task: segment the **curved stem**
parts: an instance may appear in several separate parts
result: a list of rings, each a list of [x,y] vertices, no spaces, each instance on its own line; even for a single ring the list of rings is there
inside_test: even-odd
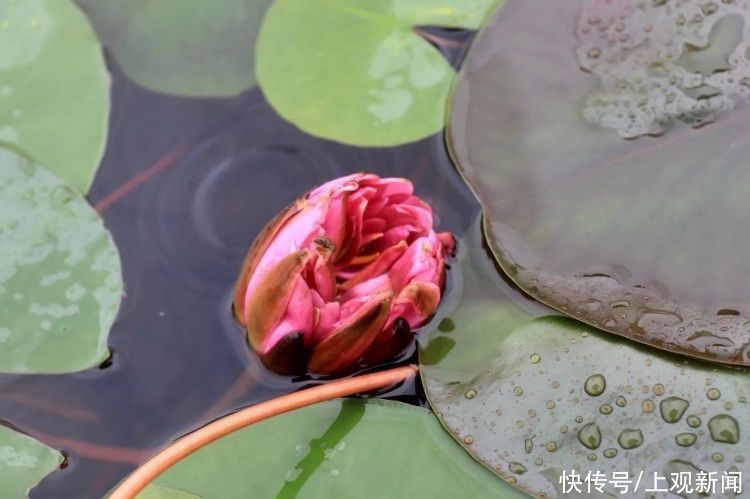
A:
[[[226,416],[181,438],[154,456],[136,470],[117,487],[109,497],[113,499],[132,499],[158,476],[170,467],[192,453],[220,438],[252,424],[280,414],[321,402],[385,387],[415,377],[418,370],[416,366],[411,365],[331,382],[273,399]]]

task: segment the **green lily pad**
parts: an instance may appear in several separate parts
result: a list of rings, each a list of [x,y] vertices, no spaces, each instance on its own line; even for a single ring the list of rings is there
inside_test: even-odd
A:
[[[750,394],[750,375],[744,371],[717,368],[697,360],[683,361],[678,357],[643,348],[564,317],[540,318],[515,330],[503,343],[501,354],[470,382],[448,384],[425,379],[431,404],[442,415],[443,421],[472,454],[499,475],[535,496],[562,497],[561,473],[575,471],[582,477],[598,472],[609,479],[619,472],[629,472],[636,479],[642,471],[640,495],[645,496],[645,489],[655,487],[654,472],[664,477],[656,486],[671,485],[671,472],[714,473],[716,477],[738,472],[746,477],[750,470],[746,457],[750,457],[750,413],[746,404]],[[619,490],[608,482],[599,492],[616,496]],[[732,497],[728,489],[724,495],[719,488],[715,497]]]
[[[446,497],[513,497],[513,491],[472,459],[444,432],[429,411],[397,402],[347,399],[327,402],[275,417],[232,434],[191,455],[157,478],[155,484],[188,492],[203,498],[254,497],[304,498],[369,497]]]
[[[263,15],[271,0],[176,0],[122,1],[76,0],[91,19],[99,35],[128,77],[142,86],[155,91],[193,97],[219,97],[235,95],[255,85],[253,48]]]
[[[109,109],[109,78],[97,39],[83,14],[68,0],[0,0],[0,143],[13,145],[22,149],[80,191],[88,190],[104,150]]]
[[[163,487],[152,483],[136,496],[139,499],[201,499],[200,497],[178,489]]]
[[[117,313],[123,288],[119,257],[116,247],[98,215],[73,188],[31,161],[7,149],[0,148],[0,372],[31,373],[57,373],[77,371],[97,365],[108,356],[107,335]]]
[[[59,467],[64,460],[64,455],[32,438],[14,431],[4,426],[0,426],[0,497],[11,499],[26,498],[31,488],[38,484],[44,477]]]
[[[473,29],[481,24],[486,14],[499,0],[311,0],[307,1],[277,0],[268,11],[262,25],[256,49],[258,81],[267,99],[280,115],[312,135],[359,146],[389,146],[418,140],[441,130],[445,122],[446,104],[455,73],[443,56],[413,29],[417,26],[434,26]]]
[[[743,76],[750,68],[745,52],[750,45],[750,16],[738,2],[646,2],[641,4],[579,0],[564,3],[546,0],[539,2],[510,1],[487,25],[471,48],[455,91],[449,138],[460,169],[485,206],[488,241],[505,272],[528,294],[573,317],[602,329],[666,350],[722,363],[750,365],[750,235],[746,229],[750,195],[750,170],[742,167],[750,149],[744,135],[750,81]]]
[[[563,470],[584,476],[599,471],[612,479],[612,472],[643,474],[643,485],[635,496],[642,497],[655,472],[667,477],[673,472],[728,471],[750,472],[744,459],[750,456],[748,399],[750,395],[750,374],[746,370],[723,368],[677,356],[608,334],[568,318],[551,316],[551,309],[530,300],[497,274],[481,243],[481,227],[475,226],[458,247],[460,268],[450,274],[456,282],[440,312],[448,316],[420,333],[420,371],[429,402],[452,436],[490,470],[534,496],[561,497],[559,478]],[[438,348],[449,339],[453,342],[446,353]]]

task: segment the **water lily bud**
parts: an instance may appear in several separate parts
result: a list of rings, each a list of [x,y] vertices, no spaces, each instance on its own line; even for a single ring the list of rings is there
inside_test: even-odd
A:
[[[355,367],[383,362],[397,354],[411,341],[414,329],[422,325],[435,311],[440,300],[445,272],[445,257],[453,252],[454,240],[451,234],[434,232],[431,207],[414,195],[412,183],[402,178],[381,178],[372,174],[359,173],[331,181],[313,190],[284,210],[263,229],[249,251],[235,288],[234,309],[237,320],[246,328],[248,342],[269,368],[281,374],[317,373],[333,374]]]

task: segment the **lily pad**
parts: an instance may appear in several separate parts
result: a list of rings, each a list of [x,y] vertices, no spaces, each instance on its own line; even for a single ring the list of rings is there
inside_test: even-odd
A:
[[[746,225],[750,194],[750,170],[742,167],[750,150],[744,131],[748,113],[750,64],[744,55],[750,43],[750,18],[739,2],[622,2],[542,0],[538,2],[511,1],[491,20],[472,46],[455,90],[449,138],[461,171],[483,203],[488,220],[487,237],[503,269],[525,292],[569,315],[604,330],[666,350],[723,363],[750,365],[750,235]]]
[[[77,191],[46,170],[30,160],[7,149],[0,148],[0,372],[31,373],[57,373],[77,371],[97,365],[107,357],[107,335],[117,313],[123,288],[119,257],[116,247],[97,214]]]
[[[193,97],[219,97],[235,95],[255,85],[253,48],[263,15],[271,0],[182,0],[116,1],[76,0],[91,19],[99,35],[128,77],[142,86],[155,91]]]
[[[441,54],[415,31],[414,27],[426,25],[453,28],[476,29],[498,0],[313,0],[306,1],[276,0],[268,11],[262,25],[256,49],[258,81],[267,99],[280,115],[312,135],[359,146],[387,146],[415,141],[441,130],[445,123],[446,105],[455,72]]]
[[[38,484],[44,477],[59,467],[64,460],[64,456],[57,451],[28,436],[19,433],[0,425],[0,497],[11,499],[26,498],[31,488]]]
[[[552,317],[538,319],[515,330],[503,343],[501,354],[469,383],[442,383],[425,378],[429,399],[447,426],[473,455],[501,476],[537,497],[563,497],[562,473],[575,471],[582,478],[600,472],[606,479],[602,489],[590,488],[583,482],[582,494],[592,491],[614,496],[620,494],[611,479],[626,471],[633,480],[629,492],[645,496],[646,488],[672,486],[672,473],[691,472],[694,485],[700,471],[719,477],[739,472],[746,477],[750,470],[746,457],[750,457],[750,413],[746,404],[750,394],[750,376],[746,371],[733,370],[653,351],[599,331],[568,318]],[[731,489],[716,489],[716,497],[732,497]],[[642,488],[634,492],[633,486],[640,475]],[[654,472],[663,478],[655,483]],[[665,492],[652,497],[668,497]]]
[[[0,0],[0,143],[9,144],[20,148],[80,191],[88,190],[104,150],[109,109],[109,78],[97,39],[87,20],[70,0]]]
[[[137,499],[201,499],[200,497],[181,490],[160,486],[152,483],[137,495]]]
[[[278,416],[230,435],[193,454],[157,478],[155,484],[188,492],[203,498],[254,497],[304,498],[369,497],[513,497],[513,491],[472,459],[445,434],[429,411],[397,402],[349,399],[327,402]]]

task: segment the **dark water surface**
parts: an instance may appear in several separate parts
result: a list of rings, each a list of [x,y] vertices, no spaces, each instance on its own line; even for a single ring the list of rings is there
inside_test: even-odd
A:
[[[184,99],[149,92],[128,81],[113,66],[112,111],[107,152],[89,196],[113,234],[122,259],[126,293],[108,341],[114,356],[99,368],[68,375],[0,375],[0,420],[69,455],[64,467],[43,480],[31,493],[32,498],[99,498],[154,451],[183,434],[236,409],[299,389],[315,380],[292,380],[267,373],[245,345],[243,332],[230,315],[231,290],[247,248],[268,219],[307,190],[334,177],[367,170],[382,176],[403,176],[413,180],[418,194],[434,207],[439,230],[451,230],[460,238],[480,209],[451,164],[441,134],[414,144],[391,148],[367,149],[346,146],[310,137],[278,117],[256,88],[233,99]],[[429,37],[454,64],[461,59],[471,34],[465,32],[428,29]],[[385,396],[423,404],[422,389],[411,384],[393,390]]]

